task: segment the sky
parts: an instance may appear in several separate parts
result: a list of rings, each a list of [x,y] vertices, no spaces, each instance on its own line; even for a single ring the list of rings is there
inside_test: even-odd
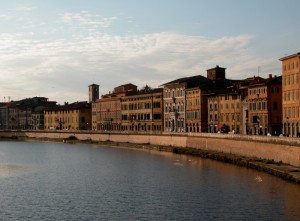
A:
[[[11,0],[9,1],[0,1],[0,101],[18,100],[38,96],[46,97],[61,104],[65,102],[88,101],[88,86],[92,84],[100,84],[100,94],[107,94],[119,85],[133,83],[140,88],[146,85],[154,88],[177,78],[198,75],[206,76],[206,70],[218,65],[226,69],[226,77],[230,79],[241,79],[254,76],[266,77],[270,74],[281,76],[281,57],[300,52],[299,0],[187,0],[154,0],[148,1],[132,0]]]

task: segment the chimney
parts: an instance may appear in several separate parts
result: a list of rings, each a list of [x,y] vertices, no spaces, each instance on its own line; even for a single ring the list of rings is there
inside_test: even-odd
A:
[[[269,79],[272,79],[272,74],[269,74]]]

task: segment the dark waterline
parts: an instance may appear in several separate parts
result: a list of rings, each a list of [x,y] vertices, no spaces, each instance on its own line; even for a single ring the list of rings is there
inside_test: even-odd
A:
[[[0,142],[0,220],[299,220],[300,214],[300,186],[263,173],[210,160],[193,157],[153,151],[140,151],[123,148],[98,147],[79,144],[75,145],[48,143],[12,142]]]

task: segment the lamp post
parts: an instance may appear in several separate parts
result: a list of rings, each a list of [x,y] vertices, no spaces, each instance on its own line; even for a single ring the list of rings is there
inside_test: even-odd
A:
[[[56,123],[57,121],[59,125],[59,129],[62,130],[62,126],[65,122],[60,119],[62,118],[57,119],[59,118],[56,118]]]
[[[260,119],[258,115],[257,120],[258,126],[257,131],[258,129],[257,135],[260,135]]]
[[[286,117],[287,127],[286,129],[287,135],[288,138],[290,133],[289,121],[289,117]]]

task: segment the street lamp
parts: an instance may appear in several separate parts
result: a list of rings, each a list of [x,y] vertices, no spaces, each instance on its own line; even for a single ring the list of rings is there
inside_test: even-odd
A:
[[[257,135],[260,135],[260,120],[259,116],[257,116],[257,120],[258,126],[257,131],[258,129]]]
[[[60,119],[62,118],[57,119],[59,118],[54,119],[56,120],[56,123],[57,121],[59,125],[59,129],[62,130],[62,126],[65,122],[62,120]]]
[[[289,124],[289,117],[286,117],[287,122],[286,120],[287,124],[287,128],[286,129],[287,133],[287,137],[289,137],[289,132],[290,134],[289,129],[290,131]]]

